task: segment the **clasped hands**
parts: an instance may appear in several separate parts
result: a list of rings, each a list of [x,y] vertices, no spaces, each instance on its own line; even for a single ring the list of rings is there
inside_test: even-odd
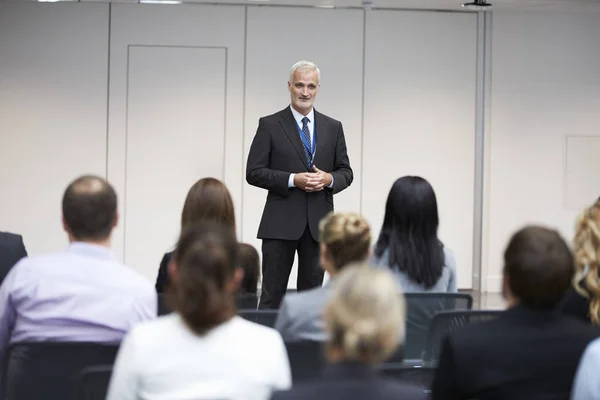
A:
[[[332,175],[319,169],[315,166],[313,166],[313,172],[297,173],[294,177],[294,186],[303,190],[307,192],[314,192],[322,190],[330,185],[333,179]]]

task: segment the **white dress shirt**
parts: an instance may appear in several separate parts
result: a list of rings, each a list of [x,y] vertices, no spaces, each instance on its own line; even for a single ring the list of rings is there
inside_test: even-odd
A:
[[[299,129],[302,130],[303,124],[302,119],[306,117],[308,120],[307,126],[310,134],[311,140],[311,146],[315,143],[314,126],[314,108],[311,108],[311,110],[306,116],[297,111],[290,105],[290,108]],[[295,187],[294,182],[295,173],[291,173],[288,182],[288,187],[290,188]],[[316,153],[316,144],[315,146],[315,150],[312,154],[312,159],[314,160]],[[328,187],[333,189],[333,176],[332,181]]]
[[[275,330],[245,320],[237,316],[200,336],[190,330],[179,314],[174,313],[135,327],[125,338],[120,348],[109,386],[107,400],[201,400],[205,399],[250,400],[268,400],[274,390],[284,390],[291,387],[291,373],[286,351],[282,338]]]

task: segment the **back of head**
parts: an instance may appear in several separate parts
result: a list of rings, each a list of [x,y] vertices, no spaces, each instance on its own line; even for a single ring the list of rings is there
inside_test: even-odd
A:
[[[336,279],[333,292],[326,310],[326,328],[330,338],[328,345],[331,350],[342,351],[344,360],[357,361],[372,364],[380,363],[392,355],[404,338],[405,310],[404,300],[390,272],[384,269],[374,268],[363,264],[352,264],[345,268]]]
[[[570,284],[574,271],[574,261],[571,253],[567,245],[557,231],[539,226],[528,226],[516,232],[510,240],[504,254],[504,272],[511,295],[515,297],[518,303],[532,309],[548,310],[556,307],[563,297]]]
[[[182,212],[181,221],[181,228],[184,230],[192,226],[209,221],[225,226],[233,231],[236,229],[234,208],[231,196],[226,186],[220,181],[214,178],[203,178],[198,181],[189,189]]]
[[[239,248],[234,234],[231,230],[213,223],[204,223],[183,231],[173,254],[175,275],[172,279],[172,289],[169,293],[169,302],[172,308],[178,311],[191,330],[198,334],[203,334],[235,315],[236,311],[233,289],[234,274],[239,262]]]
[[[350,263],[364,261],[368,257],[371,244],[371,233],[369,224],[360,214],[354,213],[335,213],[331,212],[324,218],[320,222],[319,228],[320,234],[320,243],[326,247],[327,251],[327,255],[338,271]]]
[[[76,179],[67,187],[62,200],[62,212],[65,226],[72,238],[78,241],[102,241],[109,237],[116,223],[117,213],[117,196],[112,186],[104,179],[98,176],[86,175]]]
[[[240,249],[240,265],[243,270],[244,274],[240,289],[240,293],[248,293],[257,294],[257,287],[260,270],[260,260],[258,252],[252,245],[245,243],[240,243],[239,247]]]
[[[373,253],[378,257],[382,257],[385,251],[389,251],[389,265],[396,267],[401,271],[405,272],[412,281],[422,285],[427,289],[435,285],[441,276],[445,262],[443,248],[437,236],[439,221],[436,195],[432,187],[425,179],[415,176],[405,176],[395,181],[388,195],[383,225]]]
[[[575,277],[574,286],[579,292],[590,299],[590,318],[593,324],[600,325],[600,201],[587,208],[578,216],[576,224],[576,230],[574,242],[574,254],[577,273]],[[584,287],[581,286],[580,281],[584,277]],[[581,276],[587,269],[585,277]]]

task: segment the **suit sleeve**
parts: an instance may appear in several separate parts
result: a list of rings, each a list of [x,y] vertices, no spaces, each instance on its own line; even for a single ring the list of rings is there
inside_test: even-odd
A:
[[[331,173],[333,177],[333,194],[338,193],[349,187],[353,180],[353,172],[351,168],[346,146],[345,137],[342,124],[340,122],[338,133],[334,164],[334,169]]]
[[[20,247],[18,256],[18,260],[20,260],[28,256],[28,254],[25,246],[22,237],[20,237]]]
[[[289,309],[288,302],[285,297],[284,298],[281,304],[279,312],[277,316],[275,324],[275,328],[280,334],[284,341],[289,341],[294,339],[290,334],[290,327],[291,319],[289,315]]]
[[[442,349],[432,386],[432,400],[459,400],[466,399],[464,395],[459,388],[455,372],[459,370],[460,366],[455,365],[454,351],[450,337],[448,335],[444,340]]]
[[[248,157],[246,169],[246,181],[251,185],[271,191],[283,196],[289,195],[288,182],[290,176],[290,172],[275,170],[270,168],[271,141],[267,125],[263,117],[259,121],[259,125],[251,146]]]

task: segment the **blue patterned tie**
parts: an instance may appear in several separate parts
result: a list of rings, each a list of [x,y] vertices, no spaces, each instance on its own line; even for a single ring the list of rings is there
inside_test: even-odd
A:
[[[308,124],[309,120],[306,116],[302,120],[303,125],[302,130],[302,132],[308,144],[308,149],[306,145],[303,146],[308,165],[310,168],[312,165],[312,157],[311,153],[312,147],[310,132],[309,133]]]

